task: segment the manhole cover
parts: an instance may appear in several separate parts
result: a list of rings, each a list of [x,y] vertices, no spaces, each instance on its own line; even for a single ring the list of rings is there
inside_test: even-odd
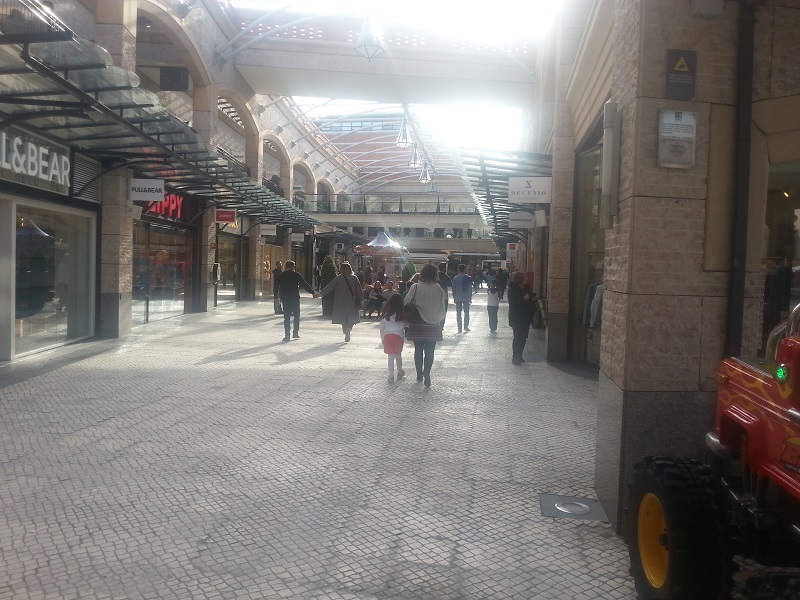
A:
[[[582,502],[556,502],[555,505],[556,509],[565,513],[572,515],[583,515],[588,514],[591,510],[591,508]]]
[[[608,522],[608,518],[601,504],[596,500],[585,498],[572,497],[547,494],[539,494],[540,500],[541,514],[547,517],[602,521],[603,522]]]

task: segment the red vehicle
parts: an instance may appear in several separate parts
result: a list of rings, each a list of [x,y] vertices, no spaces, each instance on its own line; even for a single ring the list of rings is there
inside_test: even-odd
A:
[[[765,359],[728,358],[722,361],[717,374],[718,390],[714,430],[705,435],[709,453],[705,463],[688,458],[648,457],[636,467],[628,501],[627,531],[632,573],[641,600],[721,600],[730,597],[735,554],[756,560],[764,565],[800,567],[800,304],[786,321],[771,331]],[[800,575],[780,577],[771,598],[800,598]]]

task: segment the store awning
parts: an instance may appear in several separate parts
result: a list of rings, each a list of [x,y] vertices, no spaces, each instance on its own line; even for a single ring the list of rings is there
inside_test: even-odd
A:
[[[385,232],[380,232],[375,238],[366,244],[360,245],[355,248],[355,253],[364,256],[371,256],[388,258],[389,257],[399,257],[407,254],[408,249],[394,240]]]
[[[515,241],[514,232],[509,226],[509,213],[526,209],[508,202],[509,177],[519,177],[552,176],[552,155],[523,152],[490,152],[461,150],[466,178],[481,214],[487,222],[493,225],[498,239]]]
[[[331,231],[319,233],[316,233],[316,237],[335,242],[336,243],[342,243],[352,245],[358,245],[364,243],[366,239],[364,236],[344,231],[336,230],[338,231]]]
[[[14,127],[72,148],[76,153],[100,162],[104,174],[122,168],[130,168],[141,178],[163,179],[169,191],[208,200],[218,207],[232,209],[267,223],[277,223],[297,229],[308,229],[319,222],[260,184],[250,179],[247,174],[211,149],[193,129],[167,111],[154,93],[140,88],[137,74],[112,65],[112,59],[106,50],[90,41],[75,37],[61,21],[31,2],[17,2],[14,9],[20,16],[12,27],[7,19],[0,21],[0,122],[3,128]],[[78,197],[93,181],[74,182],[71,196]]]

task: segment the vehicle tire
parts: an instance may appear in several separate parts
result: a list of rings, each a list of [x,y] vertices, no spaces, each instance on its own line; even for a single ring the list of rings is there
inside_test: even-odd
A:
[[[732,585],[732,564],[723,517],[714,489],[711,471],[699,462],[691,459],[664,457],[649,457],[636,466],[630,493],[627,514],[627,532],[632,574],[640,600],[721,600],[729,598]]]

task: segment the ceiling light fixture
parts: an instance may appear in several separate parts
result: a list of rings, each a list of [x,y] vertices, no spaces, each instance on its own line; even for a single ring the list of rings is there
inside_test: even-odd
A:
[[[429,187],[427,191],[431,194],[438,194],[439,192],[438,188],[436,184],[435,179],[431,179]]]
[[[401,148],[406,148],[412,144],[412,139],[410,134],[406,117],[404,117],[397,137],[396,144],[398,146]]]
[[[358,53],[365,57],[369,61],[376,56],[385,52],[386,50],[383,43],[383,37],[379,27],[375,24],[369,15],[365,20],[359,35],[354,49]]]
[[[431,177],[429,169],[426,163],[422,168],[419,180],[422,183],[428,183],[431,181]]]
[[[408,165],[412,168],[419,168],[421,163],[420,162],[418,151],[416,145],[414,145]]]

